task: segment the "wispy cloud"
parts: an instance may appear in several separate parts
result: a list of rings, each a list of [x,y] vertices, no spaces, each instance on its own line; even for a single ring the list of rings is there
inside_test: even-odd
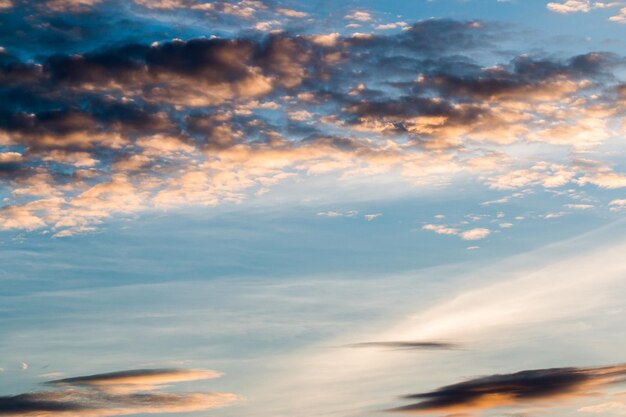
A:
[[[51,381],[47,383],[60,389],[27,393],[11,396],[0,397],[0,414],[13,417],[32,416],[73,416],[77,415],[95,417],[159,413],[163,414],[199,411],[227,406],[237,400],[237,395],[225,393],[180,392],[145,392],[153,391],[178,382],[193,381],[216,377],[221,375],[213,371],[173,369],[146,369],[144,370],[133,370],[77,377]]]
[[[346,345],[347,347],[360,348],[380,348],[396,350],[448,350],[459,349],[460,345],[452,343],[444,342],[413,341],[381,341],[379,342],[365,342]]]
[[[626,371],[626,365],[616,365],[607,367],[589,368],[561,368],[530,370],[509,374],[491,375],[445,386],[433,391],[405,396],[409,400],[420,400],[416,403],[392,409],[396,411],[430,413],[458,413],[502,407],[537,405],[547,401],[557,399],[562,402],[570,397],[577,398],[590,395],[594,390],[618,383],[623,382]]]

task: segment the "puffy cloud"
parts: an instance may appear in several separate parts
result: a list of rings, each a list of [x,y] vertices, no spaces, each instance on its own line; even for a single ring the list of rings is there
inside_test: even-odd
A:
[[[351,12],[344,16],[344,19],[348,20],[352,20],[362,22],[367,22],[373,20],[372,16],[369,12],[361,10],[355,10]]]
[[[29,63],[8,54],[0,64],[0,179],[8,192],[1,229],[48,227],[57,237],[91,230],[106,219],[156,207],[165,209],[191,204],[210,206],[260,195],[279,182],[301,176],[335,175],[339,180],[390,175],[412,186],[446,185],[460,174],[483,181],[496,190],[529,187],[557,188],[570,184],[620,188],[622,176],[598,162],[586,165],[567,159],[570,151],[591,151],[619,133],[623,111],[623,84],[616,78],[621,59],[610,54],[595,52],[562,59],[525,55],[515,56],[501,64],[483,65],[471,55],[477,50],[494,49],[503,29],[482,22],[428,19],[392,35],[342,36],[336,33],[301,35],[287,32],[239,37],[180,40],[150,44],[127,43],[75,54],[54,54]],[[544,144],[562,146],[563,153],[550,161],[529,163],[508,153],[507,146],[538,146]],[[219,2],[205,3],[182,1],[138,5],[194,11],[227,7]],[[462,237],[467,231],[442,225],[430,225],[425,230]],[[270,13],[273,9],[261,3],[242,1],[231,5]]]
[[[18,152],[0,152],[0,164],[7,164],[16,163],[22,161],[22,154]]]
[[[562,14],[567,14],[579,12],[587,13],[595,9],[607,9],[619,7],[624,5],[624,3],[620,1],[612,2],[605,2],[585,0],[568,0],[561,2],[551,2],[546,5],[548,9],[554,12]],[[619,23],[626,23],[626,8],[622,7],[617,13],[616,15],[609,17],[608,21]]]
[[[589,12],[593,6],[590,0],[567,0],[561,3],[553,2],[548,3],[547,6],[548,9],[555,12],[565,14],[579,12]]]
[[[467,230],[462,230],[444,225],[440,224],[427,224],[422,226],[422,230],[431,231],[443,235],[457,235],[464,240],[479,240],[484,238],[491,234],[491,230],[484,228],[475,228]]]
[[[608,168],[604,168],[597,172],[591,173],[580,178],[578,182],[582,185],[588,184],[592,184],[597,186],[601,188],[613,189],[622,188],[626,187],[626,175],[608,170]]]
[[[485,228],[475,228],[462,232],[461,235],[462,239],[465,240],[480,240],[490,235],[491,231],[489,229]]]
[[[626,7],[620,9],[616,15],[610,17],[609,20],[613,22],[624,24],[626,24]]]
[[[376,31],[377,30],[386,30],[400,28],[404,28],[408,26],[409,25],[405,22],[402,21],[391,23],[386,24],[382,24],[375,26]]]
[[[447,226],[443,225],[433,224],[427,224],[423,226],[422,225],[422,230],[432,231],[438,234],[447,235],[457,235],[459,232],[459,230],[455,228],[451,228]]]

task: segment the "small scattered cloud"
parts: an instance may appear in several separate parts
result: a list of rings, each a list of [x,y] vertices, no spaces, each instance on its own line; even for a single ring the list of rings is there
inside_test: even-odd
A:
[[[622,7],[626,4],[622,1],[606,2],[586,0],[565,0],[567,1],[555,2],[549,2],[547,5],[548,10],[561,14],[582,13],[587,13],[593,10],[600,9],[610,9],[620,7],[616,15],[609,17],[609,21],[622,24],[626,23],[626,7]]]
[[[547,213],[542,216],[545,219],[555,219],[560,218],[567,214],[567,213],[562,211],[560,212],[553,212]]]
[[[486,228],[475,228],[467,230],[461,230],[461,229],[441,224],[425,224],[422,228],[422,230],[434,232],[441,235],[453,235],[461,237],[461,239],[466,240],[479,240],[484,238],[490,235],[491,230]],[[481,220],[478,218],[474,220]],[[465,224],[469,222],[464,222]]]
[[[485,238],[490,235],[491,231],[489,229],[485,228],[475,228],[462,232],[461,235],[462,239],[465,240],[480,240]]]
[[[382,213],[375,213],[373,214],[365,214],[364,217],[367,221],[372,221],[382,216]]]
[[[327,211],[322,211],[317,213],[317,216],[334,218],[337,217],[354,217],[358,215],[358,211],[354,210],[344,211],[338,211],[331,210]]]
[[[625,210],[626,208],[626,199],[615,199],[609,202],[609,207],[611,211],[616,211]]]
[[[276,10],[277,13],[288,17],[297,18],[304,18],[308,16],[308,14],[307,13],[291,9],[283,8],[278,7]]]
[[[443,235],[456,235],[460,232],[459,231],[458,229],[449,227],[444,225],[436,224],[427,224],[423,226],[422,225],[422,230],[430,231]]]
[[[373,18],[370,12],[365,11],[361,10],[355,10],[351,12],[344,16],[344,19],[348,20],[352,20],[362,22],[368,22],[372,20]]]
[[[376,25],[375,28],[377,30],[387,30],[401,28],[405,28],[409,26],[408,23],[402,21],[398,21],[398,22],[383,24]]]
[[[570,209],[581,210],[589,210],[594,208],[595,206],[591,204],[566,204],[565,207]]]
[[[610,17],[608,20],[613,22],[622,24],[626,24],[626,7],[620,9],[616,15]]]

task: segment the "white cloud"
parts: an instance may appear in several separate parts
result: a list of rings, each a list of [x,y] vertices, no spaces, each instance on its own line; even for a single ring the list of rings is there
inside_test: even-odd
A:
[[[547,8],[552,11],[557,13],[566,14],[580,12],[589,12],[592,8],[592,3],[588,0],[568,0],[561,3],[553,2],[547,3]]]
[[[594,205],[588,204],[566,204],[565,207],[567,208],[579,210],[588,210],[594,208]]]
[[[362,22],[367,22],[372,20],[372,17],[370,13],[366,11],[356,10],[354,10],[345,16],[344,19],[349,20],[354,20]]]
[[[328,211],[317,212],[317,216],[328,217],[354,217],[358,215],[358,211],[354,210],[351,210],[343,212],[339,211],[330,210]]]
[[[609,18],[610,21],[622,24],[626,24],[626,7],[625,7],[621,9],[620,9],[618,13],[615,15]]]
[[[489,229],[485,228],[474,228],[461,233],[461,236],[463,240],[478,240],[483,239],[490,235],[491,231]]]
[[[427,224],[423,226],[422,225],[422,230],[431,231],[432,231],[438,234],[447,235],[457,235],[459,232],[459,230],[454,228],[449,227],[444,225],[432,224]]]
[[[560,2],[551,2],[547,4],[548,10],[561,14],[582,13],[587,13],[596,9],[608,9],[623,6],[625,3],[621,1],[613,2],[605,2],[585,0],[567,0]],[[619,9],[617,14],[609,18],[609,21],[625,24],[626,22],[626,7]]]

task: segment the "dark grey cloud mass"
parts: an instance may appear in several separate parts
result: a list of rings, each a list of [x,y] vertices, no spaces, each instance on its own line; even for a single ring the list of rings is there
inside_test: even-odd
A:
[[[442,171],[464,169],[459,162],[476,151],[476,143],[484,147],[526,142],[544,142],[579,146],[581,140],[597,141],[596,135],[576,136],[585,126],[607,124],[597,131],[609,133],[625,111],[617,73],[624,59],[601,51],[567,57],[516,54],[500,50],[499,43],[512,34],[498,23],[428,19],[393,34],[355,34],[243,31],[218,37],[188,37],[181,39],[130,36],[104,43],[76,41],[73,48],[45,48],[36,54],[9,47],[0,53],[0,179],[12,198],[0,209],[6,220],[0,220],[0,230],[51,228],[55,236],[93,229],[93,224],[116,213],[187,204],[215,205],[222,201],[237,201],[297,171],[309,174],[371,165],[369,172],[400,172],[406,176],[419,176],[437,162],[460,165]],[[259,2],[213,3],[209,6],[186,1],[136,2],[119,12],[164,13],[214,13],[252,22],[254,13],[272,13],[273,5]],[[94,19],[109,10],[108,1],[83,2],[79,11],[63,0],[51,0],[45,4],[18,3],[7,13],[22,16],[29,12],[39,19]],[[283,15],[299,16],[297,12],[286,10]],[[118,204],[131,196],[133,204]],[[78,214],[63,220],[63,213]],[[225,185],[222,179],[238,177]]]
[[[226,406],[236,400],[236,395],[223,393],[189,392],[150,392],[178,382],[193,381],[214,378],[220,375],[214,371],[175,369],[141,369],[84,376],[51,381],[46,383],[58,389],[0,397],[0,415],[17,417],[38,415],[55,416],[85,416],[102,417],[106,416],[162,413],[162,414],[199,411]]]
[[[607,367],[587,368],[560,368],[529,370],[508,374],[498,374],[468,380],[439,388],[433,391],[405,396],[406,400],[418,400],[418,402],[396,408],[390,411],[431,413],[463,412],[475,409],[487,409],[501,407],[512,407],[539,403],[544,400],[559,398],[563,400],[569,397],[575,398],[586,395],[595,387],[600,387],[616,383],[623,383],[626,376],[626,365],[616,365]]]

